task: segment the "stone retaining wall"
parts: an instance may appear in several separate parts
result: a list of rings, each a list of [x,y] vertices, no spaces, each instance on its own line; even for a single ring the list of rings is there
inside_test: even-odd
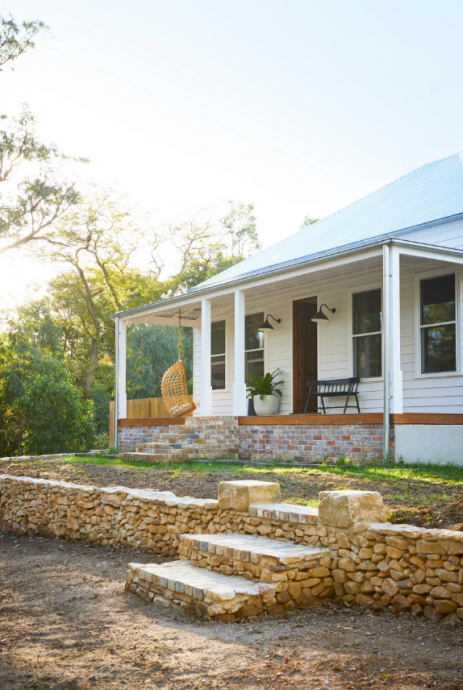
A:
[[[463,532],[425,529],[407,525],[390,525],[382,518],[383,510],[368,504],[367,495],[380,496],[372,492],[321,492],[319,516],[291,512],[291,506],[281,506],[289,512],[269,512],[253,509],[254,514],[221,509],[218,501],[176,497],[173,493],[130,489],[123,487],[102,488],[28,478],[0,475],[0,528],[20,534],[38,534],[127,546],[172,557],[178,554],[181,534],[224,533],[261,534],[276,540],[327,547],[331,552],[322,565],[330,572],[319,580],[325,587],[318,593],[318,598],[341,597],[347,604],[354,603],[376,609],[392,606],[397,611],[409,609],[416,613],[422,612],[428,617],[443,618],[446,614],[463,620]],[[280,573],[276,573],[279,582],[283,581]],[[243,570],[241,562],[236,568]]]

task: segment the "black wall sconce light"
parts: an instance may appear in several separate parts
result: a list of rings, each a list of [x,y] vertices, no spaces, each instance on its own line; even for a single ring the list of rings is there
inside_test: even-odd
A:
[[[319,311],[312,317],[311,321],[316,322],[322,322],[327,321],[329,320],[327,316],[323,313],[322,308],[324,307],[329,311],[334,314],[337,310],[335,308],[331,309],[325,304],[321,304]]]
[[[270,323],[268,319],[271,318],[277,323],[281,323],[281,318],[278,319],[274,317],[270,314],[268,314],[264,323],[256,324],[250,327],[250,330],[253,331],[265,332],[267,330],[274,330],[274,328]]]

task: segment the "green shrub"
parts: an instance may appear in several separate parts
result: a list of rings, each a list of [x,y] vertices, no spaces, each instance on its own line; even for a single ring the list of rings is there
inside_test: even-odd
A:
[[[37,455],[49,453],[80,452],[91,449],[94,442],[93,413],[92,401],[83,399],[79,390],[72,384],[69,373],[62,362],[50,357],[38,359],[28,374],[23,387],[23,393],[15,402],[13,406],[21,415],[23,422],[23,453]]]

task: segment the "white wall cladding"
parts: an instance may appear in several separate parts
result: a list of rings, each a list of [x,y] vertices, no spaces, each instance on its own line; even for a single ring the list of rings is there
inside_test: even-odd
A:
[[[463,249],[463,219],[451,222],[433,226],[426,229],[418,230],[403,234],[401,238],[417,242],[421,242],[433,245],[443,246],[451,248]]]
[[[395,444],[396,460],[402,457],[407,462],[450,464],[463,467],[463,426],[459,425],[395,425]]]
[[[267,333],[265,347],[266,372],[279,368],[284,372],[283,398],[278,413],[288,414],[292,413],[292,304],[294,300],[316,296],[319,304],[325,303],[336,308],[336,315],[328,314],[329,321],[318,327],[318,378],[329,379],[353,376],[349,328],[351,291],[359,291],[382,286],[382,259],[378,257],[367,261],[346,264],[335,270],[315,272],[293,281],[290,277],[262,289],[259,294],[246,293],[246,314],[262,310],[282,320],[280,325],[274,324],[275,330]],[[419,344],[415,326],[415,275],[441,268],[443,273],[457,269],[453,264],[420,260],[414,261],[407,258],[401,265],[401,357],[404,386],[404,412],[463,413],[463,377],[459,375],[424,377],[415,375]],[[213,415],[231,415],[234,374],[234,310],[231,306],[227,315],[227,390],[213,392]],[[382,379],[362,380],[360,387],[360,406],[362,412],[381,412],[383,402]],[[200,365],[200,330],[194,329],[194,392],[199,415]],[[463,239],[463,223],[460,224]]]

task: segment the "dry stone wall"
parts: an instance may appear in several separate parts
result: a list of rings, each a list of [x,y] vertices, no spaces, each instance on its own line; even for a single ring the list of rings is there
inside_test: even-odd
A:
[[[435,618],[451,617],[463,620],[463,532],[425,529],[407,525],[390,525],[385,520],[380,496],[374,492],[321,492],[320,511],[282,504],[270,506],[251,506],[247,513],[221,508],[218,501],[176,497],[173,493],[130,489],[123,487],[102,488],[0,474],[0,528],[20,534],[39,534],[111,544],[116,543],[154,553],[172,556],[178,555],[182,534],[233,534],[261,535],[275,540],[322,547],[330,551],[323,558],[323,573],[310,573],[312,601],[334,597],[373,609],[392,607],[397,611],[406,609]],[[243,563],[232,555],[228,565],[234,571],[244,573]],[[289,588],[290,580],[275,572],[280,591]],[[195,560],[207,557],[198,550]]]

